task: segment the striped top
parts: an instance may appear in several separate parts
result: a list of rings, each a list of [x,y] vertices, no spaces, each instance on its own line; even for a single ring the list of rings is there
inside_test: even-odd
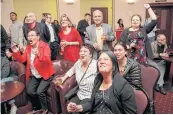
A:
[[[77,95],[81,101],[82,100],[87,98],[91,98],[92,91],[94,83],[95,78],[97,74],[97,61],[93,59],[90,65],[89,66],[87,71],[81,82],[80,81],[83,75],[86,72],[82,70],[82,64],[81,60],[78,60],[74,65],[66,74],[70,77],[74,74],[75,74],[77,83],[78,83],[79,87],[79,92],[78,90]],[[80,82],[80,85],[79,83]]]

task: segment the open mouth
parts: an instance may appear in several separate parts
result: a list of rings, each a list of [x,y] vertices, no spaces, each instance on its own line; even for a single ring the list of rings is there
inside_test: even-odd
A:
[[[34,42],[31,40],[29,40],[29,43],[32,44]]]
[[[79,56],[82,58],[80,59],[84,59],[86,57],[84,56]]]

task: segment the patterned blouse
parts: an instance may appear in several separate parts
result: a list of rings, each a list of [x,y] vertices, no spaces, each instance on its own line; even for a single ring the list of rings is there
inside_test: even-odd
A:
[[[135,47],[131,48],[131,50],[129,54],[129,57],[135,60],[140,63],[144,63],[148,62],[146,60],[146,53],[144,40],[144,36],[141,31],[141,30],[137,31],[129,31],[128,36],[128,38],[131,43],[135,43]]]

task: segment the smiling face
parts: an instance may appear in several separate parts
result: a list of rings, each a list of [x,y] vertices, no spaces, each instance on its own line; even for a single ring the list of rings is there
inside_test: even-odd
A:
[[[96,25],[100,25],[102,23],[103,19],[103,15],[101,11],[97,10],[93,12],[93,20]]]
[[[92,57],[92,55],[88,48],[87,48],[83,46],[82,46],[80,50],[80,58],[82,62],[88,62]]]
[[[161,34],[162,35],[158,35],[157,40],[157,42],[161,45],[165,45],[166,43],[166,36]]]
[[[36,21],[36,17],[34,13],[28,13],[27,15],[27,19],[28,23],[32,23]]]
[[[100,73],[103,74],[109,73],[113,71],[113,65],[111,59],[106,53],[102,53],[99,57],[98,62],[98,68]]]
[[[141,19],[138,15],[134,15],[131,20],[131,26],[135,28],[138,27],[136,28],[140,27],[141,23]]]
[[[28,42],[29,42],[31,46],[35,46],[39,41],[40,36],[35,33],[37,32],[33,31],[30,31],[28,34]]]
[[[114,53],[118,60],[121,60],[126,57],[127,53],[127,52],[123,46],[119,44],[117,44],[114,48]]]

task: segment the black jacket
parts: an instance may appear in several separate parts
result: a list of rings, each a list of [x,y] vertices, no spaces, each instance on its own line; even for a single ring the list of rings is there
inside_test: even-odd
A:
[[[78,24],[77,29],[83,40],[85,37],[84,31],[85,33],[86,31],[86,27],[90,26],[89,25],[88,22],[84,19],[85,20],[80,20]]]
[[[50,39],[49,31],[47,26],[43,23],[36,22],[38,23],[36,23],[37,29],[37,30],[40,34],[40,39],[45,42],[48,43]],[[28,29],[28,25],[26,24],[24,24],[23,27],[23,31],[25,39],[28,40],[27,37],[28,33],[29,33]]]
[[[7,33],[3,26],[1,24],[1,37],[0,35],[1,41],[1,55],[2,57],[6,55],[5,52],[5,50],[10,48],[10,45]]]
[[[150,23],[146,26],[142,27],[141,30],[144,36],[144,38],[145,46],[148,58],[153,59],[154,58],[151,47],[150,43],[148,39],[147,34],[151,32],[154,28],[156,26],[157,22],[156,20],[152,20],[151,23]],[[126,29],[122,32],[122,33],[120,37],[120,41],[123,42],[124,42],[129,45],[131,42],[131,40],[130,42],[128,38],[129,28],[128,28]]]
[[[56,28],[54,24],[51,24],[52,27],[54,32],[54,37],[56,38],[54,38],[57,43],[58,41],[58,45],[60,43],[60,39],[57,33],[56,32]],[[48,27],[46,24],[46,29],[48,29],[47,31],[48,31],[47,35],[48,34],[47,36],[50,41],[51,34],[50,36],[50,31]]]
[[[129,114],[133,114],[137,113],[137,108],[135,100],[135,95],[133,89],[130,85],[120,74],[115,74],[117,75],[114,75],[112,86],[109,97],[110,97],[109,102],[108,102],[110,106],[113,113],[114,114]],[[94,86],[91,98],[87,103],[83,104],[82,103],[83,109],[84,114],[86,112],[93,113],[94,107],[95,109],[94,105],[95,95],[101,85],[103,80],[101,76],[99,75],[98,75],[95,80]]]
[[[130,84],[133,84],[137,86],[142,88],[142,83],[141,79],[142,81],[141,74],[141,69],[139,63],[135,61],[132,59],[128,58],[127,60],[127,64],[125,66],[125,70],[123,76]]]

